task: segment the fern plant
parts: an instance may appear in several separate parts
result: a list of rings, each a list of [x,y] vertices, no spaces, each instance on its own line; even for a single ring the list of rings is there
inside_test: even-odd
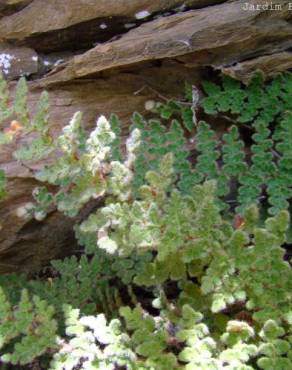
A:
[[[35,358],[43,354],[48,350],[56,348],[55,340],[57,329],[57,324],[53,317],[54,313],[54,308],[45,301],[40,300],[36,295],[31,302],[31,300],[26,290],[22,291],[20,300],[16,308],[11,306],[10,302],[6,298],[1,288],[0,293],[0,320],[1,324],[0,329],[0,348],[2,352],[1,361],[15,364],[26,364],[30,362]],[[11,349],[9,344],[13,344],[15,342]]]
[[[274,200],[272,213],[277,213],[260,225],[258,208],[243,202],[240,223],[233,224],[221,211],[224,197],[228,195],[230,182],[235,180],[244,186],[244,177],[254,173],[261,174],[257,184],[265,184],[274,179],[272,170],[277,170],[283,190],[290,186],[286,173],[290,165],[290,114],[285,118],[273,133],[262,118],[257,117],[252,164],[245,160],[240,132],[235,125],[223,136],[223,144],[216,139],[214,131],[203,121],[198,125],[197,140],[198,157],[194,170],[190,164],[182,125],[177,120],[165,129],[157,119],[147,122],[137,113],[133,119],[134,127],[127,141],[124,155],[119,151],[119,119],[114,115],[109,123],[104,116],[98,119],[96,127],[88,136],[81,126],[81,113],[76,113],[56,141],[51,140],[48,123],[47,99],[46,94],[36,117],[31,119],[25,103],[26,87],[22,79],[13,110],[8,107],[7,92],[1,83],[3,113],[17,114],[18,122],[3,133],[6,146],[17,134],[34,132],[38,144],[18,149],[16,156],[25,161],[52,156],[53,161],[34,175],[38,180],[56,186],[53,194],[42,185],[32,193],[36,204],[26,209],[28,216],[43,219],[52,205],[73,218],[84,206],[96,198],[103,199],[102,205],[75,227],[77,240],[84,248],[82,256],[53,262],[50,278],[32,281],[23,276],[0,276],[0,359],[3,363],[28,364],[37,359],[49,361],[48,369],[68,370],[83,369],[131,369],[135,370],[194,369],[288,369],[292,366],[291,329],[292,320],[291,269],[283,257],[290,214]],[[280,158],[270,165],[262,162],[270,157],[271,137],[275,142]],[[287,191],[281,199],[290,199]],[[189,117],[184,106],[185,121]],[[272,196],[274,190],[266,187]],[[180,109],[177,103],[172,110]]]
[[[203,186],[197,185],[190,195],[184,195],[175,190],[167,197],[171,184],[172,166],[171,156],[166,156],[161,163],[159,173],[151,171],[146,174],[149,185],[141,186],[141,200],[135,200],[131,203],[122,201],[109,204],[90,216],[81,226],[81,232],[97,232],[97,246],[111,254],[117,254],[122,257],[127,257],[136,251],[139,255],[149,251],[155,252],[156,258],[145,266],[144,270],[138,272],[134,280],[137,285],[153,286],[165,283],[168,279],[175,280],[185,280],[188,273],[202,282],[202,293],[210,295],[212,302],[212,311],[218,312],[237,301],[247,301],[247,307],[254,311],[253,317],[261,321],[267,318],[276,318],[282,311],[284,316],[290,311],[291,297],[285,293],[291,289],[290,277],[291,273],[288,263],[283,261],[283,251],[281,247],[285,240],[285,235],[289,222],[288,213],[283,211],[273,218],[267,220],[265,229],[255,228],[258,218],[256,209],[252,209],[246,214],[248,229],[234,230],[224,223],[214,202],[214,182],[208,182]],[[269,291],[267,297],[264,293],[265,284]],[[269,279],[272,267],[273,278]],[[220,278],[224,275],[224,281]]]
[[[156,169],[159,160],[169,149],[174,155],[174,168],[179,177],[178,182],[180,189],[187,193],[194,185],[210,179],[216,180],[218,184],[217,192],[218,200],[222,209],[227,209],[226,199],[232,197],[233,204],[238,204],[237,211],[241,212],[251,204],[263,204],[262,199],[267,199],[270,214],[276,214],[279,210],[288,208],[291,197],[290,167],[291,161],[288,142],[290,137],[291,115],[287,113],[285,117],[279,124],[279,129],[273,135],[265,122],[259,120],[255,125],[255,132],[252,137],[255,143],[251,146],[251,158],[249,162],[246,153],[247,149],[236,126],[231,126],[221,139],[216,138],[214,130],[205,122],[199,122],[196,135],[192,140],[195,144],[194,147],[197,152],[196,163],[192,166],[188,158],[190,154],[187,149],[187,140],[184,136],[182,129],[177,121],[173,121],[169,131],[165,129],[156,133],[151,127],[153,121],[145,122],[142,130],[142,139],[145,141],[139,151],[136,167],[134,184],[137,188],[143,183],[147,170]],[[134,121],[144,121],[140,115],[134,114]],[[232,189],[235,185],[238,189],[235,193]],[[162,141],[161,146],[156,138]],[[161,136],[165,136],[164,140]]]
[[[158,161],[168,150],[174,154],[174,167],[179,177],[179,183],[180,189],[186,192],[195,184],[200,183],[208,179],[215,179],[218,184],[217,190],[218,202],[223,210],[228,210],[226,200],[230,200],[234,208],[241,213],[251,204],[268,205],[269,214],[275,214],[282,209],[288,209],[291,196],[291,188],[289,179],[291,160],[289,153],[289,144],[291,120],[291,103],[289,97],[291,93],[291,74],[287,73],[276,77],[265,84],[261,76],[257,76],[248,86],[244,87],[239,82],[223,76],[222,86],[209,82],[204,82],[203,86],[208,96],[201,99],[200,105],[206,113],[211,115],[230,114],[228,119],[239,124],[230,126],[227,132],[220,139],[206,122],[200,122],[194,125],[197,120],[193,102],[192,90],[188,87],[185,102],[170,101],[166,103],[152,103],[152,113],[160,115],[160,119],[152,119],[148,122],[136,113],[133,116],[134,127],[139,127],[142,132],[142,144],[136,167],[136,178],[137,189],[143,182],[147,170],[156,169]],[[241,124],[250,122],[252,145],[244,143],[242,132],[239,128]],[[190,163],[189,158],[192,154],[187,150],[190,146],[198,153],[194,165]],[[189,140],[184,132],[186,115],[189,117],[188,130],[192,135]],[[170,126],[166,120],[174,118]],[[252,152],[249,156],[249,145]]]
[[[222,76],[222,84],[218,85],[208,81],[203,83],[204,90],[208,96],[202,100],[202,106],[206,113],[211,114],[216,114],[220,112],[233,114],[239,123],[252,123],[258,120],[263,121],[269,124],[281,117],[284,112],[292,109],[290,96],[292,91],[292,74],[288,73],[280,74],[270,81],[266,83],[260,73],[252,80],[248,86],[242,86],[240,82],[233,79],[227,76]]]
[[[195,311],[189,305],[185,305],[172,321],[166,316],[152,316],[140,307],[133,308],[125,307],[120,308],[120,319],[115,319],[108,323],[103,315],[84,317],[79,317],[79,311],[66,306],[67,328],[66,333],[68,338],[60,341],[61,349],[54,356],[50,370],[59,369],[71,370],[78,365],[83,369],[109,369],[124,368],[132,370],[141,369],[149,370],[154,369],[183,369],[187,370],[200,369],[208,370],[225,368],[231,370],[254,370],[253,366],[249,365],[250,360],[256,359],[259,368],[268,370],[274,368],[285,369],[290,368],[291,364],[289,357],[291,353],[291,342],[289,336],[285,336],[285,330],[272,320],[267,321],[260,332],[256,332],[247,322],[232,320],[228,321],[222,335],[218,339],[209,331],[208,327],[203,321],[203,315]],[[286,339],[278,339],[280,336]]]
[[[209,96],[202,99],[201,104],[207,113],[211,113],[207,108],[212,100],[215,112],[233,113],[239,122],[247,122],[247,111],[251,112],[249,121],[254,132],[252,135],[251,156],[247,156],[248,149],[243,140],[237,126],[231,126],[228,132],[219,139],[207,123],[200,122],[195,129],[193,120],[194,110],[192,106],[193,95],[188,86],[186,94],[189,104],[171,101],[166,104],[156,103],[153,109],[164,120],[174,117],[181,118],[173,120],[169,126],[165,125],[158,118],[147,121],[136,112],[133,116],[133,128],[139,128],[141,132],[141,143],[135,164],[134,183],[137,190],[143,184],[147,170],[156,169],[160,158],[170,151],[174,154],[174,168],[178,176],[179,188],[186,192],[195,184],[214,178],[218,184],[217,190],[218,202],[222,209],[228,210],[226,200],[231,198],[231,203],[241,214],[249,204],[268,204],[269,214],[276,214],[279,210],[289,208],[291,193],[289,170],[291,163],[289,144],[291,120],[290,107],[291,75],[287,73],[274,78],[271,82],[266,83],[258,76],[246,87],[242,87],[240,83],[227,77],[223,79],[222,87],[210,82],[202,84]],[[85,134],[81,127],[81,113],[76,114],[56,143],[50,135],[48,127],[48,97],[46,93],[42,94],[36,115],[31,120],[26,105],[27,88],[23,79],[19,83],[13,108],[8,107],[8,90],[3,80],[1,87],[2,95],[3,117],[16,115],[21,124],[20,128],[6,130],[2,135],[2,142],[7,144],[20,132],[36,132],[37,136],[29,145],[18,149],[15,154],[16,158],[26,161],[53,156],[52,152],[64,152],[60,160],[57,156],[54,169],[49,169],[51,180],[45,169],[36,175],[40,181],[48,181],[55,185],[75,182],[71,196],[60,191],[54,198],[43,190],[35,193],[38,202],[45,204],[34,211],[41,220],[46,214],[40,210],[48,207],[58,199],[59,209],[70,215],[76,214],[82,205],[99,192],[93,176],[88,173],[86,166],[82,169],[78,167],[80,162],[89,161],[90,155],[86,154]],[[118,160],[122,158],[120,147],[120,122],[114,114],[110,119],[114,135],[111,140],[112,158]],[[191,140],[193,148],[199,153],[193,166],[189,160],[191,154],[188,149],[189,143],[184,132],[186,125],[192,134],[196,131]],[[88,184],[81,184],[85,177],[92,182],[90,196],[88,187],[85,195],[82,189]],[[80,205],[73,209],[70,204],[77,195],[80,199]],[[73,139],[75,148],[66,148]],[[277,110],[270,109],[273,105],[277,105]],[[185,117],[190,117],[187,125]]]

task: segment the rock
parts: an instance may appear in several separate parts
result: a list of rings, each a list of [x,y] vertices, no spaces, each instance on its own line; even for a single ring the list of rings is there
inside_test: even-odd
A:
[[[0,234],[0,273],[7,273],[15,271],[33,272],[53,258],[64,256],[72,251],[72,246],[76,245],[72,228],[72,221],[55,211],[51,212],[43,223],[32,219],[30,220],[20,217],[19,209],[31,201],[31,189],[37,185],[37,182],[29,178],[9,178],[8,195],[4,202],[1,203],[0,212],[1,227]]]
[[[162,14],[169,10],[182,11],[184,3],[187,7],[193,7],[204,6],[225,1],[223,0],[155,0],[83,0],[82,2],[78,0],[34,0],[31,4],[16,14],[4,18],[0,20],[0,41],[14,42],[14,44],[26,44],[40,51],[72,49],[76,44],[76,38],[78,41],[78,48],[87,47],[87,48],[95,42],[102,42],[112,37],[117,34],[127,32],[127,25],[132,24],[139,24],[147,20],[157,14]]]
[[[209,65],[219,67],[264,54],[278,52],[290,47],[292,40],[292,24],[287,21],[292,15],[288,8],[284,8],[280,11],[247,11],[242,8],[242,1],[239,0],[197,10],[193,10],[148,22],[135,29],[130,31],[117,40],[99,45],[83,54],[75,57],[60,70],[40,82],[44,85],[68,81],[78,78],[84,78],[105,70],[116,68],[148,61],[169,58],[174,58],[187,65],[196,67]],[[258,0],[257,3],[266,2]]]
[[[39,64],[38,77],[40,77],[44,75],[53,69],[57,68],[60,65],[67,62],[75,55],[76,55],[76,51],[75,53],[69,50],[70,51],[56,52],[45,54],[40,53],[38,54],[39,58]]]
[[[256,58],[239,63],[237,63],[230,67],[224,67],[220,68],[223,73],[227,74],[232,77],[242,81],[247,85],[257,71],[262,71],[265,77],[270,77],[278,72],[282,72],[287,70],[292,69],[292,53],[287,51],[288,52],[274,53],[276,54],[267,55]]]
[[[28,76],[34,74],[38,72],[38,55],[33,49],[25,47],[16,47],[5,45],[0,45],[0,69],[7,80],[17,79],[21,76]]]
[[[0,17],[10,15],[14,13],[15,12],[19,11],[33,1],[34,0],[0,0]]]

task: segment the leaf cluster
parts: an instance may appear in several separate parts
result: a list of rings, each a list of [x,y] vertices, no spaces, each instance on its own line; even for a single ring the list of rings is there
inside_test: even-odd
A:
[[[36,118],[30,119],[26,106],[26,84],[21,80],[14,109],[26,132],[37,134],[36,143],[17,151],[19,160],[39,159],[50,154],[54,160],[34,175],[39,181],[53,185],[56,190],[53,194],[43,186],[33,192],[35,203],[30,215],[41,221],[53,205],[70,217],[75,217],[83,207],[96,199],[102,200],[75,229],[82,255],[52,262],[50,277],[36,280],[14,275],[0,276],[0,346],[2,363],[29,364],[34,360],[49,360],[48,370],[98,369],[159,370],[177,369],[192,370],[207,369],[247,370],[258,369],[288,369],[292,367],[292,298],[291,291],[292,273],[288,262],[283,257],[287,231],[290,221],[287,202],[290,198],[291,117],[288,113],[273,130],[263,116],[267,107],[251,116],[255,119],[251,162],[245,161],[244,146],[238,127],[233,125],[220,142],[206,122],[199,122],[194,140],[199,154],[194,166],[189,162],[183,126],[191,132],[195,123],[193,110],[187,105],[172,105],[171,115],[162,104],[156,109],[167,119],[178,112],[183,115],[183,124],[174,119],[169,127],[164,127],[159,120],[145,121],[142,116],[134,113],[132,130],[122,155],[119,120],[113,115],[110,122],[103,116],[98,119],[96,127],[88,134],[83,130],[81,113],[76,113],[57,139],[49,140],[47,99],[43,98]],[[230,184],[235,179],[239,185],[238,195],[241,214],[239,223],[234,223],[222,213]],[[265,186],[270,199],[272,217],[260,223],[257,202],[261,185]],[[232,103],[226,92],[243,90],[236,82],[224,84],[225,101],[218,107],[226,109]],[[6,114],[7,93],[5,85],[0,82],[2,111]],[[272,150],[276,150],[280,157],[273,162]],[[195,104],[194,90],[189,95]]]

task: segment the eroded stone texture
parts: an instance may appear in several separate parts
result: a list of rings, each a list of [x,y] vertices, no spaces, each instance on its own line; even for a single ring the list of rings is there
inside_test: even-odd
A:
[[[224,0],[144,0],[62,0],[35,0],[17,14],[0,19],[0,40],[21,44],[25,43],[39,50],[60,50],[87,47],[94,42],[102,42],[110,38],[116,34],[121,34],[128,31],[128,29],[148,20],[156,16],[162,16],[172,9],[175,12],[179,12],[189,7],[200,7],[223,2]]]
[[[274,75],[277,73],[285,71],[292,69],[292,53],[288,51],[286,52],[276,53],[274,54],[262,56],[248,60],[243,62],[237,63],[233,66],[220,68],[222,72],[231,76],[232,77],[242,81],[247,84],[248,84],[257,71],[261,71],[266,78]]]
[[[74,222],[56,211],[51,212],[43,222],[39,222],[33,219],[29,220],[18,216],[20,208],[25,206],[31,199],[31,190],[38,185],[33,179],[27,178],[16,177],[9,179],[8,194],[4,202],[1,203],[0,212],[0,220],[1,224],[0,237],[0,273],[6,273],[14,271],[19,271],[32,272],[52,259],[58,257],[62,257],[71,252],[76,244],[72,227]]]
[[[99,45],[83,54],[73,58],[64,68],[44,80],[44,84],[64,82],[78,78],[83,78],[105,70],[148,61],[169,58],[174,58],[189,66],[226,66],[245,59],[259,56],[263,54],[279,52],[292,46],[292,22],[291,24],[292,14],[286,7],[281,11],[244,11],[241,5],[242,1],[241,0],[196,10],[193,10],[148,22],[122,36],[120,39]]]
[[[22,9],[34,0],[0,0],[0,18],[4,16],[7,16],[12,14]]]
[[[39,59],[37,53],[33,49],[26,47],[15,47],[7,45],[0,45],[0,70],[4,75],[6,79],[11,80],[17,78],[21,76],[29,76],[38,72],[38,63]]]

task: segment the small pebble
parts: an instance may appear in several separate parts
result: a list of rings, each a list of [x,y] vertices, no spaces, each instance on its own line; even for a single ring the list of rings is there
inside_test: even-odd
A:
[[[145,102],[145,109],[149,111],[152,111],[150,110],[154,109],[155,105],[155,102],[152,100],[149,100]]]
[[[149,16],[150,14],[150,12],[146,10],[142,10],[144,11],[141,11],[135,14],[136,19],[143,19]]]

